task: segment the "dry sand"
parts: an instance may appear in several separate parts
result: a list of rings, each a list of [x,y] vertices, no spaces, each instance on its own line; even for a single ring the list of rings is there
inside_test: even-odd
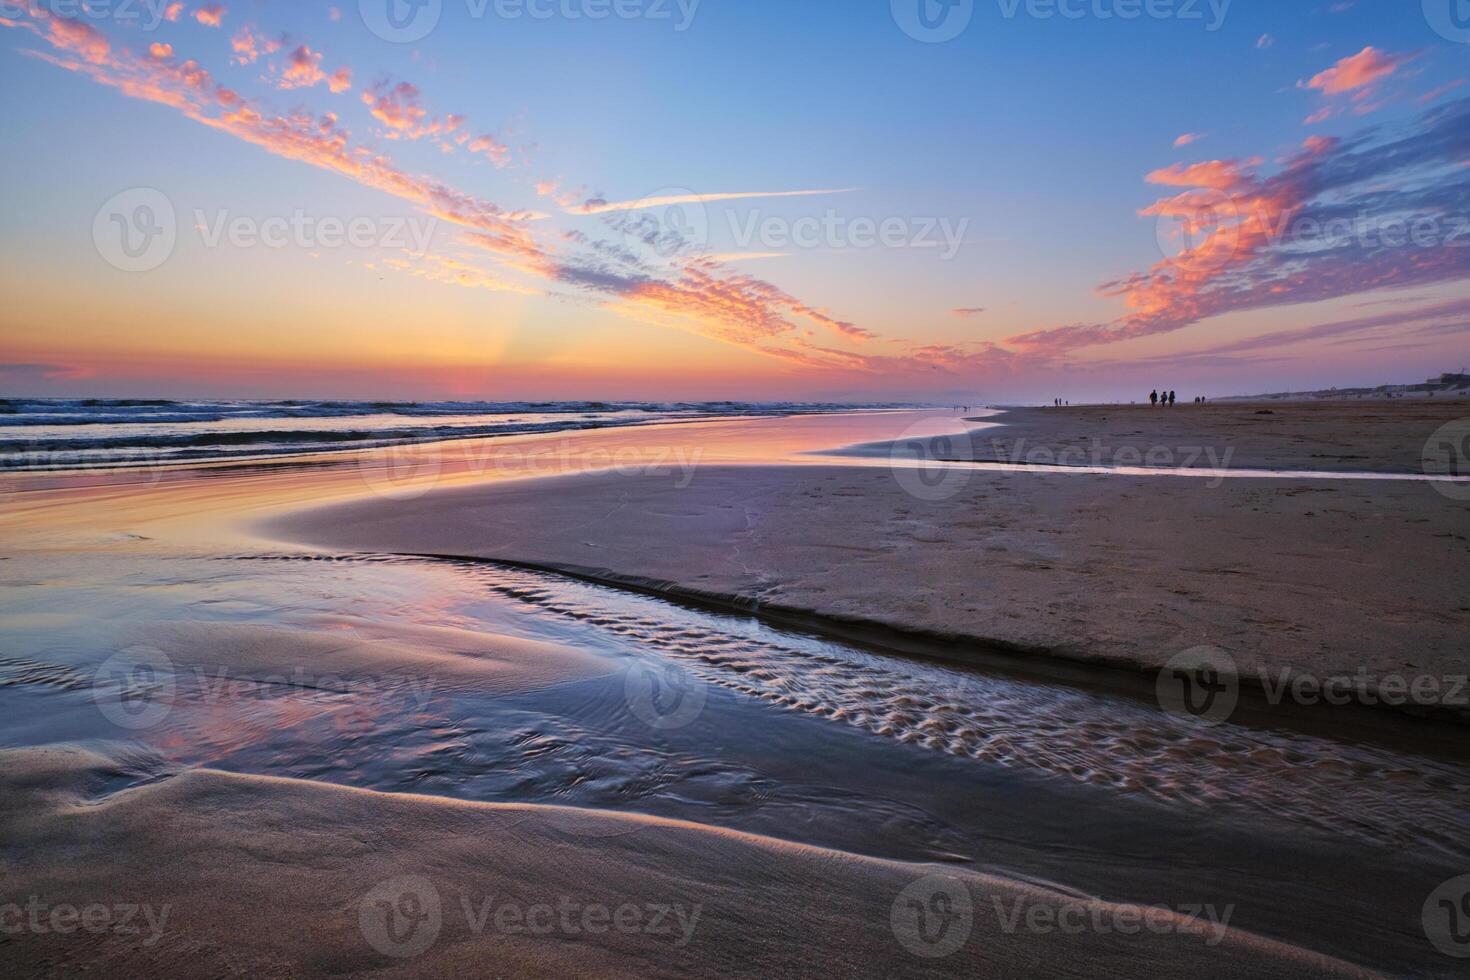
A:
[[[1470,400],[1425,399],[1412,401],[1345,402],[1235,402],[1203,405],[1179,404],[1167,409],[1144,406],[1098,406],[1011,410],[983,421],[1001,421],[1003,427],[982,431],[974,438],[973,460],[999,462],[1046,462],[1056,459],[1102,465],[1136,465],[1154,452],[1154,466],[1209,467],[1229,453],[1227,466],[1238,469],[1261,469],[1391,473],[1420,473],[1425,442],[1443,425],[1470,418]]]
[[[545,807],[474,804],[195,769],[162,783],[109,792],[121,775],[102,757],[76,750],[40,749],[0,753],[0,849],[6,873],[0,916],[18,923],[33,895],[44,928],[57,907],[141,907],[124,935],[94,916],[92,932],[63,910],[64,934],[26,927],[5,937],[5,959],[33,974],[64,975],[83,969],[110,975],[167,977],[362,974],[393,976],[804,976],[816,971],[837,976],[1284,977],[1366,975],[1345,964],[1208,922],[1156,912],[1146,928],[1140,910],[957,868],[884,861],[655,818],[556,811]],[[905,950],[898,935],[916,939],[917,919],[904,917],[903,889],[933,874],[949,876],[958,895],[948,930],[930,935],[961,940],[951,956],[932,960]],[[411,891],[426,917],[402,946],[393,943],[377,899],[398,903]],[[1042,922],[1067,907],[1065,922],[1104,922],[1101,928],[1005,931],[1000,924],[1018,905]],[[524,921],[549,932],[513,932]],[[414,938],[434,936],[420,952]]]

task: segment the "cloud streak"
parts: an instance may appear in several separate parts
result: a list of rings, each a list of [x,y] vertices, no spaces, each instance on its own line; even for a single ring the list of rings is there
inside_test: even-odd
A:
[[[569,213],[588,215],[598,215],[612,212],[629,211],[689,204],[703,204],[737,200],[816,196],[854,193],[858,188],[840,188],[836,189],[815,189],[780,191],[760,191],[699,194],[695,193],[653,196],[635,200],[611,202],[598,198],[592,199],[580,205],[567,208]]]

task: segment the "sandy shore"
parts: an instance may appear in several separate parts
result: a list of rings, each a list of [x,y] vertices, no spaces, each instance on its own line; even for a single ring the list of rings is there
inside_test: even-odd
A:
[[[1284,977],[1368,975],[1345,964],[1257,937],[1206,918],[1121,906],[958,868],[882,861],[668,820],[372,793],[312,783],[195,770],[159,784],[108,793],[119,774],[107,760],[78,750],[0,752],[0,852],[5,856],[7,915],[34,917],[43,925],[10,935],[5,958],[39,975],[86,967],[119,974],[179,977],[243,973],[255,976],[312,974],[556,976],[808,976],[819,957],[822,971],[844,976],[945,976],[968,975]]]
[[[1181,650],[1212,643],[1247,668],[1446,675],[1465,673],[1467,509],[1424,483],[1150,477],[964,469],[920,485],[886,459],[799,457],[850,426],[869,439],[907,427],[907,419],[824,419],[683,426],[636,436],[709,451],[710,463],[635,476],[607,472],[462,485],[486,470],[468,445],[409,494],[384,495],[375,470],[254,471],[25,496],[23,560],[8,567],[35,650],[14,668],[22,750],[0,751],[0,917],[128,906],[147,911],[135,933],[28,927],[0,934],[0,956],[22,976],[101,968],[124,974],[721,975],[996,976],[1362,976],[1356,965],[1451,976],[1454,963],[1425,944],[1419,914],[1425,896],[1463,862],[1421,833],[1465,786],[1458,764],[1347,743],[1247,737],[1238,725],[1208,732],[1127,721],[1142,708],[1113,701],[1104,719],[1061,710],[1043,751],[1023,737],[1029,701],[954,697],[903,657],[853,679],[807,655],[792,674],[778,657],[662,614],[556,593],[561,618],[518,607],[483,619],[479,578],[504,571],[377,557],[385,553],[485,558],[555,568],[618,584],[736,603],[925,652],[936,650],[1066,678],[1068,692],[1116,674],[1141,681]],[[712,692],[698,729],[609,740],[628,693],[610,666],[644,654],[671,662],[723,653],[729,669],[850,711],[892,710],[892,722],[1010,737],[1041,769],[941,753],[797,712],[761,715],[761,698]],[[287,676],[289,691],[181,700],[165,723],[146,732],[101,727],[95,707],[71,705],[90,683],[87,656],[51,648],[157,650],[183,682],[225,671],[248,691]],[[520,786],[607,784],[632,791],[667,768],[704,777],[671,784],[648,811],[699,821],[524,804]],[[1156,798],[1129,790],[1062,736],[1092,739],[1125,762],[1164,752],[1202,782]],[[1302,820],[1286,789],[1360,779],[1330,798],[1328,820]],[[467,787],[500,765],[517,787],[505,803],[466,802]],[[1242,465],[1309,468],[1303,442],[1285,437]],[[41,582],[85,594],[98,622],[79,628]],[[1233,905],[1238,916],[1225,930],[1179,912],[1197,901]],[[624,646],[589,644],[581,622],[629,627]],[[998,416],[1037,434],[1066,411]],[[764,822],[740,823],[728,808],[767,799]],[[1172,907],[1142,929],[1138,907],[1099,900]],[[442,704],[401,703],[428,680]],[[1281,764],[1303,779],[1251,780]],[[229,514],[273,541],[221,527]],[[1264,808],[1232,810],[1229,786]],[[1439,417],[1395,425],[1401,440]],[[923,851],[883,849],[899,833]],[[514,635],[539,615],[540,641]],[[1042,927],[1006,924],[1027,908]],[[561,744],[596,756],[556,760]],[[1080,930],[1047,924],[1082,914]],[[328,560],[318,550],[373,553]],[[371,573],[409,564],[414,576]]]
[[[838,623],[918,632],[954,643],[1012,651],[1025,656],[1156,671],[1180,652],[1205,644],[1226,650],[1246,679],[1280,679],[1282,671],[1363,677],[1370,693],[1385,679],[1432,677],[1438,693],[1424,698],[1458,714],[1470,692],[1455,683],[1470,671],[1464,640],[1470,625],[1464,571],[1470,555],[1470,508],[1422,483],[1332,480],[1201,479],[968,471],[943,484],[941,500],[915,496],[912,481],[882,467],[701,467],[687,487],[674,476],[585,475],[550,481],[448,490],[408,502],[368,500],[300,513],[268,525],[270,535],[342,549],[511,560],[689,595],[705,595]],[[1309,450],[1328,437],[1286,435],[1250,450],[1247,462],[1305,469],[1326,459]],[[1419,420],[1424,404],[1403,406],[1417,421],[1398,420],[1392,438],[1372,434],[1330,463],[1338,468],[1438,419]],[[1033,434],[1057,419],[1082,424],[1064,411],[1017,413],[1018,425]],[[1235,407],[1218,410],[1215,438],[1244,418]],[[1382,406],[1310,406],[1325,419]],[[1115,419],[1114,410],[1077,410],[1081,419]],[[1163,438],[1188,405],[1146,435]],[[977,432],[976,441],[1010,438],[1003,427]],[[1333,423],[1331,439],[1350,438]]]
[[[1100,406],[1047,409],[1014,409],[984,421],[998,421],[1004,425],[977,433],[970,458],[980,461],[1202,467],[1224,464],[1227,468],[1392,473],[1420,473],[1426,440],[1443,425],[1470,417],[1470,400],[1424,399],[1411,401],[1345,402],[1234,402],[1202,405],[1180,404],[1168,409],[1139,406]]]

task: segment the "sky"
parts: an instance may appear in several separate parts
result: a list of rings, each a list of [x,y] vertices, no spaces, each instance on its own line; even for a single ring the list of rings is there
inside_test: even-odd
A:
[[[1470,0],[336,0],[0,0],[0,187],[0,394],[16,396],[901,401],[964,403],[1143,399],[1152,387],[1213,396],[1420,380],[1470,364]]]

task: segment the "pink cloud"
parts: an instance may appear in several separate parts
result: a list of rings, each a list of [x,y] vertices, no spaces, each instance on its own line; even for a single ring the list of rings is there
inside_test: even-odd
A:
[[[284,38],[267,40],[258,35],[250,25],[246,25],[231,38],[232,61],[238,65],[252,64],[263,54],[268,55],[276,53],[284,46]]]
[[[1305,87],[1319,90],[1329,96],[1344,94],[1373,85],[1394,74],[1399,67],[1417,57],[1415,53],[1389,54],[1369,45],[1356,55],[1343,58],[1332,67],[1319,73],[1306,83]]]
[[[1197,142],[1206,138],[1208,134],[1190,133],[1185,133],[1176,138],[1173,144],[1177,149]]]
[[[509,147],[486,134],[477,137],[470,141],[466,148],[471,154],[482,154],[489,158],[497,167],[504,167],[509,161]]]
[[[227,12],[227,8],[223,5],[218,3],[208,3],[196,11],[193,16],[197,22],[203,25],[216,28],[220,27]]]
[[[1435,101],[1447,94],[1465,85],[1469,80],[1462,78],[1450,82],[1427,93],[1417,99],[1420,104],[1426,105]]]
[[[291,51],[286,60],[286,66],[277,81],[278,87],[286,90],[312,87],[325,82],[332,93],[340,93],[351,88],[352,71],[344,66],[329,74],[321,68],[322,52],[313,51],[308,45],[303,44]]]

